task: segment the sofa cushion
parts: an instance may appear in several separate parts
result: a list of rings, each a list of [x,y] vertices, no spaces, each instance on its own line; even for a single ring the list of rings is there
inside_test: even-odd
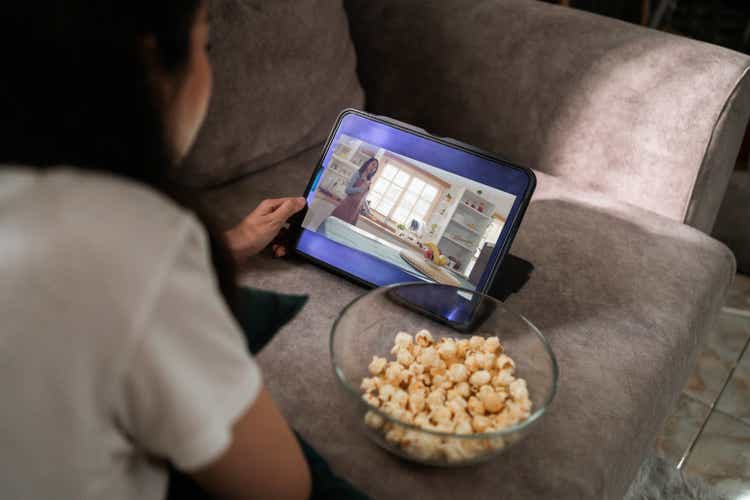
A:
[[[566,182],[538,172],[539,186],[511,251],[536,265],[527,286],[508,300],[508,304],[536,324],[549,339],[559,361],[561,377],[558,395],[550,410],[529,438],[496,460],[482,466],[450,470],[408,466],[371,443],[344,411],[352,404],[338,387],[331,368],[328,347],[329,330],[342,307],[365,290],[311,265],[294,261],[258,258],[242,280],[252,286],[310,295],[310,301],[301,314],[276,336],[259,357],[267,386],[293,426],[323,454],[335,470],[375,498],[528,498],[621,499],[688,377],[698,346],[720,306],[734,270],[734,260],[727,248],[699,231],[656,214],[572,187]],[[303,185],[307,178],[293,175],[318,156],[311,153],[212,194],[214,203],[228,213],[244,213],[257,201],[250,193],[259,188],[266,194],[282,195]]]
[[[346,107],[362,107],[363,95],[355,72],[356,58],[349,34],[347,17],[339,0],[217,0],[210,2],[212,58],[214,73],[214,90],[206,120],[189,159],[174,172],[174,177],[183,185],[198,186],[216,185],[285,159],[324,140],[338,113]]]
[[[319,158],[321,152],[319,147],[313,147],[270,168],[254,173],[228,185],[202,191],[202,201],[211,214],[213,220],[225,229],[232,227],[240,221],[264,199],[291,196],[302,196]]]

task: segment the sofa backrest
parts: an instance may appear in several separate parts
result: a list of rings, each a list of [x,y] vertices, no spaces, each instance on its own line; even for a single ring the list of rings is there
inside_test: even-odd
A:
[[[368,109],[422,126],[431,132],[472,143],[521,164],[557,176],[710,232],[732,169],[750,112],[750,58],[733,51],[571,9],[531,0],[482,1],[470,0],[345,0],[358,57],[360,78],[367,94]]]
[[[193,187],[204,187],[225,183],[288,158],[320,143],[324,140],[338,113],[346,107],[362,107],[364,97],[355,72],[356,57],[349,33],[347,19],[340,0],[210,0],[211,31],[211,55],[214,71],[214,89],[206,121],[187,160],[173,172],[173,178],[181,184]]]

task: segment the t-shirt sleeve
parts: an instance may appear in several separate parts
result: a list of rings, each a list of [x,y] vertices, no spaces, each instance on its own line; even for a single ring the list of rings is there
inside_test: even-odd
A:
[[[139,336],[124,374],[123,402],[120,414],[121,423],[137,445],[150,453],[167,459],[179,469],[185,471],[196,470],[220,457],[230,444],[232,424],[251,406],[261,388],[260,371],[248,351],[244,337],[219,292],[217,280],[210,262],[208,246],[203,230],[191,218],[180,242],[176,246],[171,264],[164,272],[150,305],[146,307]]]

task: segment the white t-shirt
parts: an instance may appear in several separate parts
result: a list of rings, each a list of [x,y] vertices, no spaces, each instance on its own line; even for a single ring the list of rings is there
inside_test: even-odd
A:
[[[166,460],[185,471],[195,470],[217,459],[229,446],[232,423],[252,404],[262,386],[258,367],[247,351],[244,338],[219,293],[204,230],[193,217],[157,192],[130,182],[70,169],[54,169],[41,174],[31,170],[0,167],[0,497],[4,499],[163,499],[167,491]]]

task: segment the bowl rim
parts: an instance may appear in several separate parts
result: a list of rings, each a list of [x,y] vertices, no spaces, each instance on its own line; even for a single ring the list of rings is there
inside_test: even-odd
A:
[[[385,420],[409,429],[441,437],[455,439],[481,440],[503,437],[525,429],[536,423],[547,410],[556,396],[559,382],[559,367],[555,354],[546,338],[532,322],[499,300],[484,293],[475,290],[436,283],[418,282],[401,282],[372,289],[360,295],[347,304],[337,316],[331,328],[329,339],[329,353],[333,370],[336,378],[346,391],[370,411],[372,411]],[[411,423],[397,419],[387,414],[377,407],[371,405],[364,401],[360,390],[349,383],[339,369],[333,349],[336,330],[339,323],[346,313],[358,302],[375,293],[383,293],[387,290],[406,286],[437,286],[480,295],[502,305],[507,311],[520,317],[538,337],[549,357],[552,365],[552,386],[542,405],[523,421],[498,431],[488,432],[477,434],[460,434],[426,429]]]

